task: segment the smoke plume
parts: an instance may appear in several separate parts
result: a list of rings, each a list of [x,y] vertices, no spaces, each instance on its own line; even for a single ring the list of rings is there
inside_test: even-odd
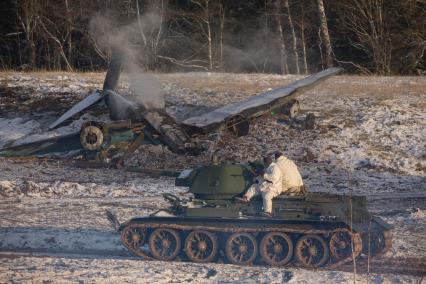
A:
[[[134,95],[131,99],[137,104],[145,109],[161,109],[165,107],[164,97],[161,92],[161,84],[156,77],[144,71],[143,67],[146,63],[147,53],[148,53],[145,35],[150,31],[158,27],[160,23],[158,16],[153,13],[149,13],[142,16],[137,20],[129,24],[118,26],[112,17],[100,15],[94,17],[90,22],[89,31],[92,38],[101,51],[106,53],[112,50],[121,58],[124,73],[127,75],[130,85],[130,89]]]

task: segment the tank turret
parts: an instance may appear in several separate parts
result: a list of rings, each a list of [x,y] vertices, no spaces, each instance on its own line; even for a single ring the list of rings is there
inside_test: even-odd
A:
[[[230,164],[231,165],[212,165],[184,171],[176,178],[175,185],[189,187],[189,192],[193,193],[195,198],[212,200],[210,199],[231,199],[245,191],[253,182],[254,174],[250,166]]]
[[[193,196],[183,201],[172,194],[164,194],[164,198],[170,202],[170,207],[145,217],[135,217],[120,225],[116,219],[112,221],[120,233],[124,245],[135,254],[149,259],[172,260],[179,256],[184,259],[196,262],[206,262],[215,261],[221,254],[226,261],[236,264],[246,265],[258,262],[269,265],[280,266],[296,263],[307,268],[313,268],[323,266],[338,266],[363,254],[373,256],[385,253],[391,246],[391,226],[368,212],[366,198],[362,196],[342,195],[326,193],[308,193],[297,195],[281,195],[273,200],[272,218],[258,216],[262,209],[262,198],[254,199],[248,204],[236,203],[233,198],[242,194],[250,187],[262,164],[244,164],[211,165],[183,171],[176,179],[175,185],[188,187]]]

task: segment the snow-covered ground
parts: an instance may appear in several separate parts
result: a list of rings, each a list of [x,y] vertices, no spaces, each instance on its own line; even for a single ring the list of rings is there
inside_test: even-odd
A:
[[[383,259],[414,258],[426,259],[426,245],[423,240],[426,231],[426,77],[375,77],[337,76],[299,97],[302,109],[300,120],[309,112],[316,115],[315,129],[307,130],[297,125],[292,127],[282,116],[262,117],[252,125],[248,137],[236,138],[222,132],[220,138],[209,137],[212,146],[210,152],[197,157],[178,156],[159,146],[141,146],[139,151],[126,163],[143,167],[180,169],[209,162],[211,152],[215,152],[223,161],[246,161],[259,158],[265,153],[280,149],[296,161],[310,191],[315,191],[364,194],[368,196],[370,210],[395,226],[393,248]],[[161,196],[165,191],[186,197],[185,189],[175,187],[173,179],[148,177],[141,174],[109,169],[80,169],[68,160],[0,158],[0,281],[39,282],[46,280],[62,281],[137,282],[283,282],[298,283],[353,282],[353,273],[336,271],[311,271],[293,268],[241,267],[221,263],[204,265],[180,262],[164,263],[138,260],[128,255],[104,216],[105,209],[116,211],[121,221],[133,216],[148,214],[166,205]],[[106,117],[105,109],[101,107],[92,109],[71,123],[51,132],[45,132],[46,127],[70,106],[102,86],[103,74],[35,73],[2,73],[0,77],[0,147],[77,131],[83,122],[100,115]],[[186,73],[156,75],[162,84],[169,112],[179,120],[187,116],[190,108],[191,114],[245,98],[251,95],[291,82],[301,77],[257,74]],[[413,283],[419,280],[418,276],[388,273],[356,274],[357,280],[363,282],[402,282]],[[48,252],[49,257],[16,255],[18,251]],[[128,85],[124,83],[119,87],[126,93]]]

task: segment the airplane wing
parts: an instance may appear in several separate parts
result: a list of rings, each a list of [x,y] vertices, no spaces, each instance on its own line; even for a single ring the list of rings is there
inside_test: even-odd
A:
[[[79,153],[82,148],[80,141],[80,136],[79,132],[76,132],[65,135],[52,138],[45,139],[16,146],[0,149],[0,157],[6,157],[29,156],[42,156],[51,154],[56,153],[61,153],[72,156],[73,153]]]
[[[343,69],[341,68],[330,68],[314,74],[285,86],[251,97],[246,100],[224,106],[199,116],[194,117],[184,120],[181,124],[194,130],[197,130],[205,133],[213,131],[221,126],[234,117],[240,116],[247,120],[248,119],[259,116],[279,107],[284,105],[303,91],[314,86],[325,79],[333,75],[340,73]]]

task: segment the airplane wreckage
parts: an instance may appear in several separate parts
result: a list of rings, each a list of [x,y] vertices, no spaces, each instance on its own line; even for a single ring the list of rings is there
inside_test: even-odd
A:
[[[282,87],[253,96],[245,100],[223,106],[200,115],[188,118],[180,122],[175,121],[164,109],[150,109],[125,98],[116,91],[122,67],[121,59],[113,57],[108,69],[102,90],[96,91],[72,107],[49,126],[50,131],[79,113],[100,102],[104,101],[109,111],[111,122],[90,121],[83,124],[79,132],[69,134],[36,142],[0,149],[0,156],[45,156],[52,153],[70,153],[83,151],[87,160],[108,161],[108,151],[120,142],[127,145],[121,148],[124,153],[109,164],[120,166],[142,144],[146,143],[166,145],[172,152],[187,155],[196,155],[205,150],[199,140],[200,136],[227,129],[239,137],[249,134],[250,123],[253,119],[275,111],[288,113],[292,118],[299,109],[299,102],[295,99],[298,95],[327,78],[341,72],[343,68],[330,68],[304,78]]]

